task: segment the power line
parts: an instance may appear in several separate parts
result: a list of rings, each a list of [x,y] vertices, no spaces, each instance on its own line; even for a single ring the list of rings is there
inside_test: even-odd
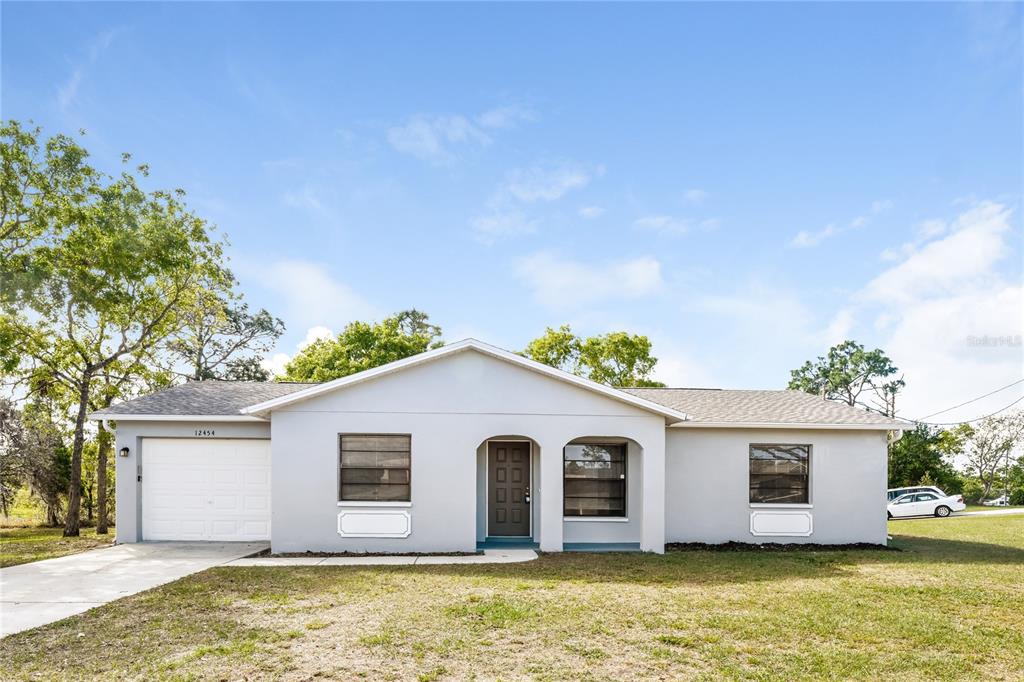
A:
[[[990,392],[949,408],[927,415],[919,419],[912,421],[922,422],[927,419],[946,412],[959,408],[995,394],[1021,383],[1024,383],[1024,379],[1020,379],[1012,383]]]
[[[1000,409],[986,415],[972,419],[955,422],[938,423],[926,422],[919,420],[911,420],[912,422],[932,426],[953,426],[961,424],[966,424],[976,422],[996,415],[1012,407],[1018,403],[1024,400],[1024,395],[1023,395],[1001,409]]]

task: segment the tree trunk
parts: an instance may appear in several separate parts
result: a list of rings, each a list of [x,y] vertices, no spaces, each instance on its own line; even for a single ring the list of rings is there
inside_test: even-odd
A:
[[[91,373],[85,372],[80,379],[79,390],[79,401],[75,424],[68,498],[68,508],[63,536],[68,537],[76,537],[80,535],[81,487],[82,477],[82,457],[84,445],[84,427],[88,409]]]
[[[107,469],[108,453],[111,446],[110,435],[101,419],[98,424],[97,489],[97,519],[96,534],[108,534],[107,506]]]

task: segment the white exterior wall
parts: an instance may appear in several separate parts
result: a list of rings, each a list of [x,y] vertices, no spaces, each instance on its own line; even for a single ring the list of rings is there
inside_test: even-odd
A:
[[[142,541],[142,515],[141,486],[138,477],[145,474],[145,441],[147,437],[197,439],[196,431],[213,431],[214,435],[200,437],[206,440],[247,438],[270,439],[270,424],[265,422],[222,422],[214,421],[190,422],[125,420],[116,423],[114,452],[116,479],[115,492],[117,501],[115,518],[117,543],[132,543]],[[118,456],[123,447],[129,447],[129,457]]]
[[[272,417],[272,548],[274,552],[313,551],[364,551],[401,552],[474,551],[479,535],[480,513],[478,505],[480,445],[486,440],[504,436],[530,438],[535,444],[532,497],[533,536],[546,551],[560,551],[564,541],[581,541],[573,523],[562,522],[562,447],[580,437],[630,438],[643,448],[642,455],[630,459],[650,464],[648,478],[634,477],[640,499],[631,500],[630,524],[590,522],[585,537],[605,537],[604,541],[639,541],[643,550],[664,551],[663,467],[665,430],[663,417],[473,351],[466,351],[274,410]],[[406,507],[346,503],[338,507],[338,437],[339,433],[384,433],[411,434],[411,503]],[[408,537],[342,537],[337,530],[340,510],[408,512],[412,523]]]
[[[782,542],[831,544],[862,543],[885,544],[887,537],[886,509],[887,453],[885,432],[853,430],[743,429],[682,427],[666,429],[666,542],[691,542],[722,543],[732,541],[749,543]],[[749,501],[749,446],[753,443],[808,444],[812,446],[810,469],[810,506],[751,505]],[[770,536],[751,533],[751,512],[783,510],[809,514],[813,523],[811,535]]]

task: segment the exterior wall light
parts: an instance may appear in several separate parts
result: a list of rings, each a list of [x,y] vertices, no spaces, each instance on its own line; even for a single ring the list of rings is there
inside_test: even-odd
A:
[[[122,447],[119,452],[119,453],[121,457],[128,457],[130,453],[129,449],[126,445],[126,447]]]

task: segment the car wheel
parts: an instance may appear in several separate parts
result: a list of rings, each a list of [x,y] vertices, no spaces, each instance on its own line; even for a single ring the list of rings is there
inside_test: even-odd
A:
[[[939,505],[935,510],[935,516],[940,517],[946,517],[950,516],[951,512],[950,508],[944,505]]]
[[[893,516],[891,512],[887,511],[887,517],[890,521],[893,517]]]

